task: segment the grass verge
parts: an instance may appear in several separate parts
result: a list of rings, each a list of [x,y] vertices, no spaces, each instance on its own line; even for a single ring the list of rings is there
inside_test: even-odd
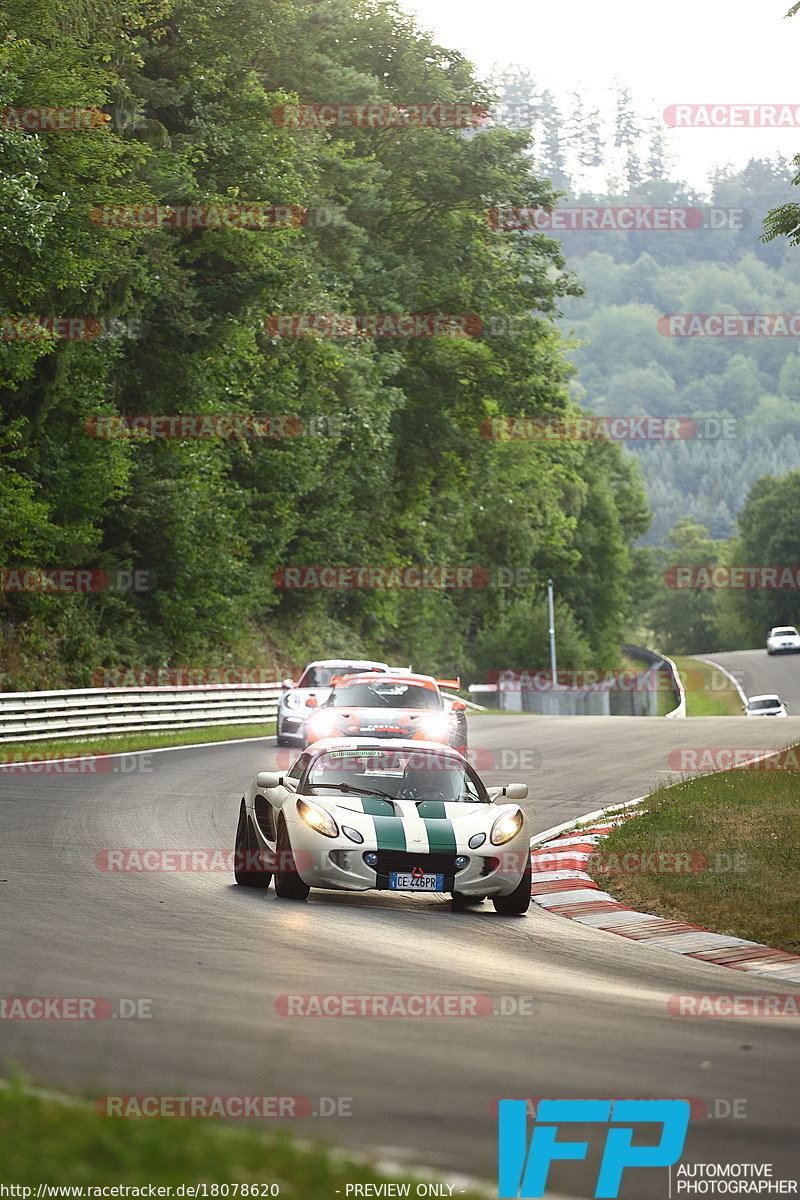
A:
[[[745,938],[794,953],[800,953],[800,795],[797,768],[800,746],[757,765],[698,777],[659,788],[643,802],[648,813],[615,829],[598,846],[600,853],[639,854],[684,852],[705,857],[706,867],[695,873],[602,873],[589,864],[589,873],[606,890],[627,906],[668,918],[684,920],[716,932]]]
[[[672,658],[679,670],[680,676],[685,688],[687,716],[742,716],[740,696],[732,683],[719,669],[692,657],[681,656]]]
[[[275,720],[265,722],[217,727],[198,727],[194,729],[96,736],[80,739],[5,743],[0,746],[0,762],[15,762],[62,757],[122,753],[243,738],[253,738],[266,736],[275,733]]]
[[[334,1200],[345,1195],[345,1184],[387,1184],[393,1177],[323,1145],[300,1144],[283,1131],[267,1136],[241,1125],[222,1124],[222,1120],[173,1118],[105,1118],[83,1103],[47,1098],[27,1089],[19,1078],[0,1088],[0,1136],[3,1146],[0,1180],[34,1188],[39,1184],[93,1186],[114,1185],[145,1186],[207,1183],[209,1197],[214,1184],[242,1185],[278,1185],[281,1200]],[[465,1200],[485,1200],[485,1193],[458,1191]],[[258,1196],[270,1195],[264,1186],[251,1194]]]

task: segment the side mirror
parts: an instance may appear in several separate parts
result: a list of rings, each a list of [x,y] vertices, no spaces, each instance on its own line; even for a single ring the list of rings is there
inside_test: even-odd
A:
[[[318,701],[315,695],[311,695],[306,699],[305,704],[306,707],[313,708],[318,707]]]
[[[286,678],[281,681],[281,686],[283,690],[288,690],[295,687],[295,681],[289,678]]]
[[[256,781],[258,787],[268,790],[278,787],[283,781],[283,777],[276,772],[262,771],[257,774]]]
[[[466,706],[465,702],[459,699],[456,699],[451,702],[451,711],[466,711]]]
[[[528,795],[528,785],[524,783],[512,783],[503,787],[503,794],[510,800],[520,801],[526,799]]]

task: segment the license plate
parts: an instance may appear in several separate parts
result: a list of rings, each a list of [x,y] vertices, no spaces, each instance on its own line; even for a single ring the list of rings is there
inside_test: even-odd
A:
[[[389,877],[389,888],[396,890],[415,890],[438,891],[444,890],[444,876],[440,874],[425,874],[421,876],[416,876],[406,873],[392,872]]]

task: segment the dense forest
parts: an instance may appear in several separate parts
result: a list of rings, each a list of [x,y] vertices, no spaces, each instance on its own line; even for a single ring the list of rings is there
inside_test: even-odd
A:
[[[761,642],[764,621],[800,619],[795,602],[669,592],[662,573],[685,553],[705,562],[731,562],[768,544],[749,516],[798,479],[800,356],[793,339],[664,337],[658,317],[679,312],[800,313],[800,273],[789,163],[775,160],[715,171],[703,195],[674,179],[660,123],[638,117],[621,83],[608,113],[586,108],[578,91],[559,100],[514,66],[483,82],[459,53],[439,46],[390,0],[222,0],[7,0],[0,14],[0,542],[0,688],[87,685],[101,668],[295,669],[313,654],[363,653],[477,679],[499,664],[547,661],[546,580],[555,582],[561,664],[610,664],[632,632],[674,650]],[[519,417],[562,422],[589,409],[596,414],[725,420],[728,437],[662,442],[490,438],[485,429]],[[671,232],[503,229],[486,216],[503,207],[558,211],[563,205],[693,206],[708,226]],[[291,586],[327,565],[374,581],[396,566],[445,586]],[[791,539],[774,551],[797,558]]]
[[[556,194],[526,153],[530,131],[492,122],[360,125],[297,120],[298,105],[450,105],[480,115],[493,97],[460,54],[438,46],[388,0],[268,0],[7,0],[0,12],[0,254],[2,261],[0,373],[2,689],[83,684],[101,667],[293,667],[315,653],[377,652],[424,669],[481,673],[507,659],[539,662],[546,651],[545,580],[555,578],[563,662],[613,662],[632,602],[633,546],[650,521],[636,462],[614,443],[515,443],[482,437],[482,423],[506,415],[558,417],[572,412],[566,344],[557,324],[566,299],[580,294],[555,238],[494,232],[484,217],[491,205],[549,206]],[[287,565],[475,567],[480,587],[288,589],[280,585]],[[374,337],[367,324],[346,336],[279,337],[286,314],[461,314],[460,336]],[[271,414],[281,437],[223,436],[154,436],[165,429],[126,419],[197,414],[232,419]],[[64,576],[19,574],[84,568],[121,583],[89,592],[55,588]],[[250,212],[250,222],[218,219],[233,205]]]
[[[534,139],[529,153],[534,169],[558,187],[563,218],[555,235],[585,292],[566,297],[559,322],[577,371],[570,385],[572,398],[600,417],[684,418],[683,428],[701,434],[671,441],[628,441],[627,450],[642,470],[653,518],[636,551],[638,571],[631,627],[639,637],[673,653],[760,646],[772,624],[800,623],[800,600],[796,589],[677,589],[669,585],[670,569],[680,566],[795,565],[800,561],[800,542],[792,518],[800,500],[800,353],[796,337],[689,338],[663,336],[665,314],[800,314],[800,210],[792,188],[800,160],[753,160],[743,169],[709,167],[709,184],[703,192],[674,177],[662,121],[636,113],[628,89],[616,81],[605,110],[588,106],[579,89],[559,96],[539,87],[527,69],[511,65],[493,77],[501,100],[495,119],[530,126]],[[692,210],[692,221],[677,229],[569,229],[569,211],[625,208]],[[540,223],[547,229],[558,224],[547,216]]]
[[[604,112],[587,106],[578,91],[559,97],[538,88],[526,69],[510,66],[493,80],[504,102],[496,111],[502,119],[527,117],[534,135],[531,157],[536,169],[562,191],[561,206],[690,208],[703,215],[702,225],[680,229],[559,229],[556,233],[569,264],[586,289],[580,298],[566,298],[561,328],[576,344],[568,356],[578,369],[571,394],[596,414],[713,419],[728,436],[668,442],[631,442],[643,472],[654,518],[643,544],[661,545],[678,519],[690,515],[716,539],[729,538],[752,485],[763,475],[777,476],[800,467],[800,354],[796,338],[671,338],[658,330],[662,314],[707,313],[791,314],[800,312],[800,256],[785,237],[763,240],[767,213],[792,201],[793,167],[785,160],[755,160],[742,170],[709,167],[709,186],[701,193],[674,177],[662,122],[636,114],[628,90],[617,82]],[[774,232],[789,233],[792,227],[790,208]]]

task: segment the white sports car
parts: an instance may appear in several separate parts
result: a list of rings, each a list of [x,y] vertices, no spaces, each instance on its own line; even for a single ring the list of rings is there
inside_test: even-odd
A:
[[[527,784],[516,783],[488,790],[460,752],[438,743],[361,737],[318,741],[302,753],[286,773],[260,771],[242,798],[235,844],[235,879],[244,886],[268,887],[274,874],[277,896],[304,900],[312,887],[359,891],[374,889],[451,894],[455,908],[491,899],[499,914],[522,914],[528,910],[531,894],[530,834],[529,821],[517,802],[527,798]]]
[[[773,627],[766,638],[766,648],[768,654],[800,652],[800,634],[794,626]]]
[[[308,664],[298,682],[288,678],[282,681],[283,692],[278,702],[277,715],[277,744],[281,746],[293,744],[303,747],[306,743],[304,727],[309,713],[306,701],[313,697],[317,705],[321,705],[330,693],[330,681],[338,676],[359,672],[386,672],[391,670],[386,663],[370,660],[344,659],[315,660]]]

